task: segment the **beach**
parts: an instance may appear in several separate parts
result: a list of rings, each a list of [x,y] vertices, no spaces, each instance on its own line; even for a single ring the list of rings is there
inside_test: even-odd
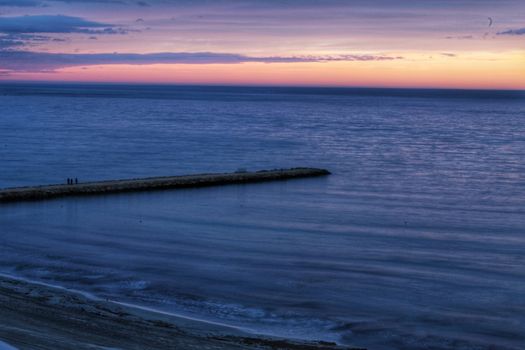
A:
[[[203,349],[215,350],[236,349],[284,349],[327,350],[346,349],[327,342],[294,342],[276,338],[258,337],[232,328],[127,306],[106,300],[95,300],[81,293],[64,289],[2,276],[0,280],[0,349],[10,349],[10,346],[20,349],[58,350],[63,349]]]

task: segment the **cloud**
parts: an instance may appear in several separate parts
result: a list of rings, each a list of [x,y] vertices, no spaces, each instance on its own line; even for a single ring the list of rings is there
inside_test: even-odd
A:
[[[59,15],[36,15],[34,16],[0,17],[0,51],[4,51],[16,47],[22,47],[32,46],[48,42],[67,41],[63,38],[50,37],[46,34],[71,34],[80,33],[92,35],[126,34],[130,31],[110,24],[91,21],[78,17]]]
[[[24,46],[26,42],[9,37],[0,37],[0,51],[13,48],[13,47],[17,47]]]
[[[205,52],[191,52],[136,54],[130,53],[74,54],[21,51],[0,51],[0,70],[15,72],[33,72],[52,71],[63,68],[80,66],[120,64],[137,65],[164,64],[235,64],[251,62],[272,63],[328,62],[333,61],[380,61],[402,59],[402,57],[396,57],[381,55],[348,55],[326,56],[297,56],[283,57],[279,56],[255,57],[238,54]]]
[[[42,1],[30,0],[0,0],[0,6],[17,7],[32,7],[43,6],[43,5]]]
[[[122,0],[47,0],[45,1],[51,2],[55,2],[74,3],[82,3],[86,4],[93,3],[116,3],[121,4],[126,3]]]
[[[0,0],[0,7],[4,6],[7,7],[47,7],[51,3],[62,3],[73,4],[77,3],[82,4],[125,4],[130,3],[129,1],[119,0]],[[149,4],[143,1],[138,1],[136,4],[140,6],[149,6]]]
[[[461,36],[447,36],[446,39],[453,39],[466,40],[470,40],[474,39],[474,36],[472,35],[463,35]]]
[[[50,42],[63,42],[68,40],[61,38],[56,38],[44,35],[34,34],[0,34],[0,51],[7,50],[14,48],[18,48],[38,45],[39,44]]]
[[[520,28],[518,29],[513,29],[496,33],[499,35],[513,35],[517,36],[521,35],[525,35],[525,28]]]
[[[37,15],[33,16],[0,17],[0,33],[14,34],[31,33],[85,33],[116,34],[126,32],[121,28],[117,28],[113,25],[91,21],[78,17],[59,15]]]
[[[423,1],[401,0],[161,0],[0,0],[0,4],[44,4],[49,7],[10,9],[0,8],[0,12],[15,16],[26,13],[35,14],[63,14],[94,23],[108,26],[84,27],[80,24],[70,25],[58,33],[54,26],[55,20],[49,20],[50,24],[36,28],[40,34],[50,30],[58,36],[69,36],[72,44],[62,50],[69,52],[78,47],[84,52],[98,52],[102,51],[155,52],[166,50],[234,52],[268,53],[286,55],[292,52],[322,53],[361,50],[368,52],[420,51],[445,52],[458,49],[483,51],[491,44],[502,50],[517,49],[518,43],[509,36],[499,36],[491,43],[483,42],[483,32],[490,31],[490,38],[499,31],[520,27],[519,13],[524,7],[524,0],[431,0]],[[134,31],[139,32],[132,40],[121,41],[121,37],[99,36],[99,43],[85,41],[83,36],[67,33],[83,33],[88,37],[104,34],[130,33]],[[495,19],[494,26],[489,31],[486,20],[489,15]],[[56,50],[56,45],[42,46],[41,49]],[[519,30],[499,34],[502,35],[518,35]],[[141,1],[151,7],[140,7]]]

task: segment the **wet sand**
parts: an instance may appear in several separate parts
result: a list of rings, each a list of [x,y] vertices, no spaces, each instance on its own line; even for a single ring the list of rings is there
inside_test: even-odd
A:
[[[73,349],[83,350],[104,349],[206,349],[211,350],[234,349],[262,349],[325,350],[348,349],[332,343],[320,342],[305,343],[267,337],[259,337],[231,328],[143,310],[109,301],[97,300],[76,292],[44,285],[24,281],[0,275],[0,341],[22,350],[27,349],[52,350]]]

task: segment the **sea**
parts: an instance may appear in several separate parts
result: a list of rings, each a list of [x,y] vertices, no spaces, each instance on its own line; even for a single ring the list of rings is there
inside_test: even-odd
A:
[[[322,340],[371,349],[522,349],[525,345],[525,95],[524,91],[236,87],[91,84],[1,83],[0,88],[0,188],[66,183],[67,177],[86,181],[299,167],[320,167],[333,172],[328,177],[242,185],[61,199],[0,205],[0,273],[85,292],[98,297],[239,328],[251,333],[307,340]]]

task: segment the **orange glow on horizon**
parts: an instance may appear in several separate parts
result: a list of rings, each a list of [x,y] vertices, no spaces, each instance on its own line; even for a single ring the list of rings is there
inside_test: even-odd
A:
[[[137,66],[131,65],[110,65],[68,68],[52,73],[19,73],[11,75],[6,79],[27,80],[146,83],[199,84],[314,86],[339,86],[386,87],[504,89],[525,89],[525,52],[514,52],[506,54],[468,53],[454,57],[448,57],[438,54],[431,57],[427,54],[408,53],[403,60],[302,63],[254,63],[232,64],[161,64]]]

